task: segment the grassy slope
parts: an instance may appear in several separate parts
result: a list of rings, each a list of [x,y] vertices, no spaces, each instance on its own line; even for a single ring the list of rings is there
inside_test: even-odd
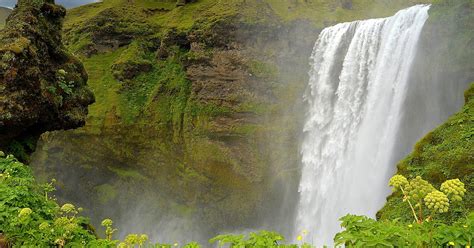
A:
[[[328,24],[377,17],[383,17],[391,15],[397,10],[412,5],[422,3],[430,3],[430,0],[354,0],[352,9],[344,9],[332,0],[291,1],[287,0],[268,0],[264,1],[248,0],[200,0],[196,3],[189,4],[183,7],[175,8],[174,5],[175,1],[169,0],[162,0],[158,1],[148,0],[135,0],[133,4],[134,8],[147,8],[161,11],[165,14],[153,15],[147,20],[153,22],[163,27],[174,27],[180,29],[187,29],[191,28],[193,24],[204,19],[209,23],[223,17],[239,14],[243,16],[246,21],[266,21],[259,7],[270,7],[282,20],[289,21],[306,19],[311,21],[317,26],[322,27]],[[101,11],[109,8],[127,4],[127,0],[106,0],[103,2],[84,6],[70,10],[65,25],[66,29],[71,26],[78,24],[92,17]]]
[[[466,104],[459,112],[452,116],[443,124],[425,136],[422,140],[417,143],[413,152],[398,164],[399,173],[409,177],[420,176],[430,181],[438,188],[442,182],[448,179],[458,178],[466,184],[467,192],[463,204],[455,204],[451,206],[454,210],[449,213],[438,217],[449,221],[453,221],[465,216],[470,212],[474,210],[474,82],[465,93]],[[384,219],[393,219],[399,217],[408,221],[413,218],[407,210],[406,203],[400,201],[394,197],[390,197],[385,207],[378,213],[378,217]]]

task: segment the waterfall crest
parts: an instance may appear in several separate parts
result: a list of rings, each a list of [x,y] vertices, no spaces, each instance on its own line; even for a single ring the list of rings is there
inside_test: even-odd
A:
[[[296,233],[307,229],[309,237],[305,237],[305,241],[318,245],[325,244],[330,245],[334,236],[340,229],[339,218],[349,213],[373,216],[382,207],[390,191],[387,185],[388,180],[395,170],[395,162],[407,154],[397,154],[395,147],[404,109],[403,103],[406,98],[411,65],[414,59],[421,30],[428,17],[429,5],[418,5],[398,12],[393,17],[338,24],[323,30],[316,43],[312,54],[309,87],[304,97],[308,107],[301,150],[302,156],[302,175],[299,188],[300,198],[296,223]]]

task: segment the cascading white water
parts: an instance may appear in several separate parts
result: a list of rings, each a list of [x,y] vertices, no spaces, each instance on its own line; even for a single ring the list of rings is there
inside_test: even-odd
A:
[[[388,180],[395,170],[395,163],[405,154],[396,154],[395,147],[403,113],[403,103],[406,98],[411,65],[413,61],[422,27],[427,19],[429,6],[425,5],[418,5],[398,12],[392,17],[339,24],[325,29],[321,33],[313,51],[309,87],[305,97],[308,107],[307,117],[304,128],[304,137],[301,149],[303,169],[299,188],[300,196],[296,226],[296,232],[306,229],[309,233],[305,240],[317,245],[332,244],[334,235],[340,230],[339,218],[349,213],[374,217],[376,212],[382,207],[390,191],[387,185]]]

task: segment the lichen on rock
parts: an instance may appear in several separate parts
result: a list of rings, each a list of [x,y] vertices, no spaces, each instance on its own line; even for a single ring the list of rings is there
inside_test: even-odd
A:
[[[62,21],[66,13],[65,7],[55,5],[54,0],[19,0],[18,4],[7,20],[5,28],[0,34],[0,147],[6,147],[15,139],[38,135],[46,131],[52,130],[76,128],[84,124],[87,113],[87,106],[94,102],[94,97],[92,93],[87,87],[87,74],[81,62],[66,50],[61,41],[61,35]]]

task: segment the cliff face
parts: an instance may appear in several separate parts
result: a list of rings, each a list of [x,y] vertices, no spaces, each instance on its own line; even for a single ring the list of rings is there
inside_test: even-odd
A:
[[[48,178],[54,177],[62,184],[59,194],[94,212],[98,219],[111,214],[116,222],[125,227],[129,225],[129,217],[137,206],[147,205],[150,210],[141,213],[140,226],[152,231],[157,222],[170,216],[187,219],[186,225],[190,232],[199,229],[210,236],[219,230],[247,226],[257,226],[273,206],[280,203],[278,192],[272,193],[271,188],[281,180],[295,189],[297,181],[297,143],[300,117],[293,119],[284,114],[295,106],[293,100],[298,99],[304,87],[307,75],[307,51],[311,50],[318,31],[307,22],[292,23],[284,26],[247,24],[241,22],[235,17],[228,17],[204,28],[196,25],[188,31],[169,29],[157,38],[145,32],[125,30],[119,35],[109,36],[94,28],[91,37],[105,37],[91,40],[82,50],[86,68],[95,82],[98,103],[92,106],[86,127],[74,131],[49,133],[43,136],[33,161],[38,173]],[[95,18],[100,21],[111,13],[113,9],[105,12]],[[302,30],[312,34],[297,38]],[[92,196],[95,202],[82,198],[86,195]],[[146,30],[153,30],[153,25],[147,24]],[[124,33],[133,38],[126,41]],[[76,45],[69,36],[69,44]],[[282,77],[279,72],[290,73]],[[129,22],[132,26],[144,25]],[[136,207],[129,207],[132,201]],[[109,208],[103,206],[121,206]]]
[[[310,1],[220,1],[202,0],[176,8],[173,1],[158,1],[154,2],[134,0],[132,4],[110,1],[84,6],[70,11],[65,23],[65,43],[68,48],[81,56],[90,77],[89,83],[97,98],[97,102],[91,106],[85,127],[74,131],[48,133],[43,136],[33,163],[38,174],[45,178],[55,177],[60,184],[59,196],[76,202],[94,214],[95,219],[112,216],[117,224],[131,231],[130,226],[139,226],[148,233],[163,219],[173,223],[159,229],[165,240],[182,239],[167,232],[166,227],[189,229],[190,233],[198,229],[207,235],[228,228],[243,228],[260,227],[264,220],[292,223],[291,209],[298,196],[284,192],[297,192],[299,159],[298,146],[303,114],[301,100],[307,82],[308,60],[319,31],[325,26],[343,21],[390,15],[400,8],[410,5],[413,1]],[[134,225],[131,216],[137,216],[139,212],[139,225]],[[132,210],[146,206],[146,211]],[[190,239],[201,239],[190,235]]]
[[[20,0],[17,7],[7,20],[7,24],[0,34],[0,148],[9,151],[13,140],[37,136],[44,132],[52,130],[75,128],[84,124],[87,113],[87,106],[93,102],[94,98],[91,91],[86,88],[87,75],[81,63],[65,49],[61,42],[61,24],[66,12],[64,8],[55,4],[51,1],[38,1]]]

